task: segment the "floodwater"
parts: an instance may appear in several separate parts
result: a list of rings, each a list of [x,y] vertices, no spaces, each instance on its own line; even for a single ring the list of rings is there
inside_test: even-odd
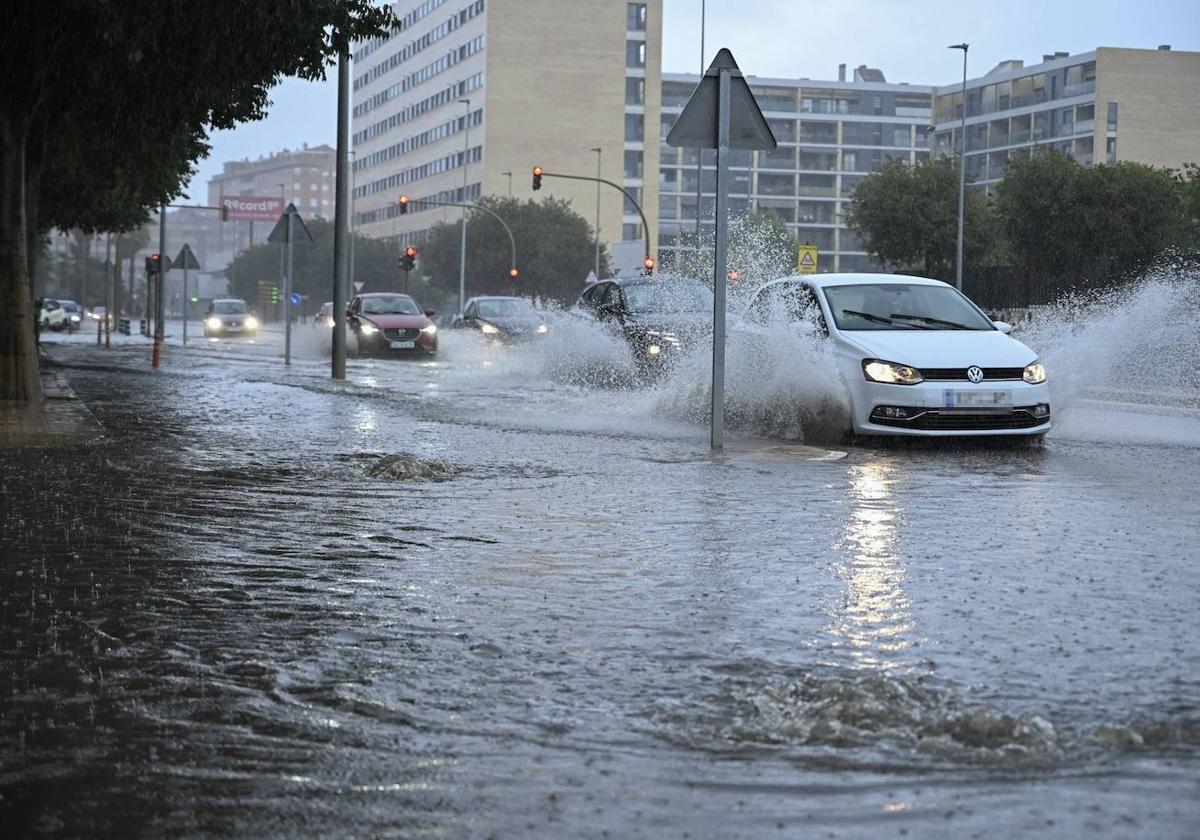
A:
[[[733,395],[742,411],[726,455],[711,457],[696,413],[704,398],[691,370],[640,389],[596,374],[615,351],[606,339],[582,340],[565,327],[542,348],[496,349],[450,333],[436,361],[352,360],[347,384],[330,382],[317,330],[297,337],[297,363],[285,371],[267,341],[170,348],[164,370],[150,373],[145,348],[62,344],[51,353],[110,437],[84,449],[0,454],[0,836],[775,837],[1192,837],[1200,833],[1200,556],[1200,419],[1186,380],[1160,376],[1149,408],[1112,373],[1057,394],[1060,424],[1042,446],[904,446],[856,442],[814,449],[804,426],[830,414],[783,407],[827,394],[818,374],[773,379],[757,397]],[[1112,357],[1144,340],[1113,325],[1097,338],[1092,315],[1067,332]],[[1027,331],[1052,341],[1045,358],[1087,359],[1072,339],[1036,323]],[[1152,289],[1130,302],[1125,324],[1160,304]],[[1163,365],[1182,363],[1164,343]]]

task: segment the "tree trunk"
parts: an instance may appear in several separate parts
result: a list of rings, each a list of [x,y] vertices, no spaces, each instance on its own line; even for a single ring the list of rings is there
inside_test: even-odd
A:
[[[33,322],[35,317],[29,285],[26,218],[26,191],[25,152],[27,140],[26,126],[13,124],[10,118],[0,118],[0,399],[25,403],[39,403],[42,397]]]

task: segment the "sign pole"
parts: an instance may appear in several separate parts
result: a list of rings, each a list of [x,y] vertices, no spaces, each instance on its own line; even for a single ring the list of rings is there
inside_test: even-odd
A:
[[[188,287],[188,266],[185,260],[183,270],[183,279],[182,328],[182,342],[185,347],[188,342],[188,334],[187,330],[188,322],[188,306],[189,302]]]
[[[285,280],[285,293],[283,301],[283,305],[285,316],[285,365],[290,365],[291,337],[291,293],[293,266],[293,224],[294,212],[289,212],[287,216],[288,220],[287,233],[287,270]]]
[[[719,70],[716,204],[715,210],[714,311],[712,387],[711,449],[723,450],[724,416],[725,348],[728,224],[728,184],[730,127],[731,69],[723,67]]]
[[[161,350],[165,334],[164,327],[165,308],[164,291],[165,286],[163,265],[166,261],[165,250],[165,205],[160,205],[159,222],[159,270],[156,275],[155,285],[155,312],[153,338],[152,367],[157,369],[160,364]]]
[[[332,292],[334,325],[331,352],[331,378],[344,380],[346,376],[346,320],[347,280],[353,277],[353,241],[350,237],[350,222],[351,200],[349,154],[351,57],[349,51],[339,52],[337,78],[338,84],[334,248],[334,271]]]

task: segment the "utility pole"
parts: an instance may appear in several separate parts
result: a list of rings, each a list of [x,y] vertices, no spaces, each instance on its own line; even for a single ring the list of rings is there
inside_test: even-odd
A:
[[[596,212],[594,233],[595,259],[594,272],[597,279],[600,279],[600,210],[601,206],[600,185],[601,187],[600,179],[602,175],[601,165],[602,151],[602,147],[594,147],[589,149],[597,154]]]
[[[958,219],[957,242],[956,271],[956,287],[960,292],[963,287],[964,233],[965,183],[966,126],[967,110],[967,60],[969,44],[965,42],[957,45],[951,45],[949,49],[961,49],[963,54],[963,77],[961,97],[962,115],[960,133],[960,172],[958,198]]]
[[[697,155],[696,234],[696,249],[698,254],[701,248],[701,237],[703,162],[704,148],[697,148]],[[707,70],[707,62],[705,48],[706,0],[701,0],[701,7],[700,24],[701,28],[700,43],[700,73],[702,79]]]
[[[464,308],[467,226],[467,212],[464,206],[461,217],[460,256],[459,293],[457,314],[461,318]],[[464,205],[468,200],[467,192],[468,174],[469,140],[470,98],[458,99],[458,102],[466,106],[466,113],[464,119],[464,144],[462,201]]]
[[[280,252],[280,264],[279,281],[281,288],[285,271],[285,252],[284,245],[281,243]],[[280,294],[280,302],[276,314],[278,318],[281,312],[286,312],[287,302]],[[286,209],[286,203],[284,197],[285,185],[281,183],[279,184],[281,203],[281,208]]]
[[[165,215],[166,207],[165,203],[160,205],[159,220],[159,267],[154,284],[155,290],[155,316],[152,364],[154,368],[159,367],[162,345],[165,335],[164,327],[165,313],[165,285],[164,281],[165,273],[163,268],[167,260],[165,253]]]
[[[341,50],[338,59],[338,95],[335,192],[334,266],[333,289],[333,315],[334,323],[331,358],[331,379],[346,379],[346,293],[350,261],[347,246],[351,200],[349,156],[350,102],[350,58],[348,50]]]

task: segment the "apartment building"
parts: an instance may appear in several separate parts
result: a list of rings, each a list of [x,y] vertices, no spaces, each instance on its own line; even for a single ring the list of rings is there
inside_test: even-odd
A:
[[[1165,44],[1156,50],[1105,48],[1071,56],[1063,51],[1045,55],[1040,63],[1028,67],[1020,60],[1004,61],[983,76],[966,82],[966,169],[977,188],[990,189],[1002,178],[1009,160],[1030,156],[1035,148],[1055,148],[1086,164],[1129,161],[1173,168],[1200,159],[1200,53],[1173,51]],[[935,88],[935,153],[957,155],[963,112],[962,83]]]
[[[888,83],[880,70],[860,66],[847,81],[844,64],[836,81],[748,77],[749,84],[777,140],[776,150],[755,152],[736,150],[731,154],[730,212],[748,211],[777,214],[800,243],[816,244],[820,253],[819,268],[823,271],[857,271],[870,269],[871,261],[844,222],[844,208],[859,181],[882,162],[897,158],[914,164],[930,155],[932,87]],[[714,150],[675,149],[665,145],[665,136],[700,80],[696,74],[667,74],[663,76],[660,128],[659,249],[664,266],[670,264],[676,252],[693,242],[698,218],[711,237],[715,203],[716,165]]]
[[[354,228],[369,236],[395,239],[398,246],[421,242],[433,224],[458,220],[460,209],[422,205],[419,199],[466,204],[485,195],[564,198],[591,223],[596,225],[597,185],[547,177],[539,194],[531,191],[531,167],[541,164],[546,171],[602,177],[626,187],[644,206],[657,207],[658,143],[645,141],[647,121],[657,126],[660,88],[662,0],[629,3],[588,0],[421,0],[393,4],[400,25],[388,36],[360,44],[354,54],[352,130],[354,150]],[[600,189],[599,229],[602,241],[611,245],[649,235],[654,248],[657,229],[651,216],[648,231],[643,231],[639,216],[616,189]],[[415,200],[407,214],[400,215],[397,201],[402,193]]]

